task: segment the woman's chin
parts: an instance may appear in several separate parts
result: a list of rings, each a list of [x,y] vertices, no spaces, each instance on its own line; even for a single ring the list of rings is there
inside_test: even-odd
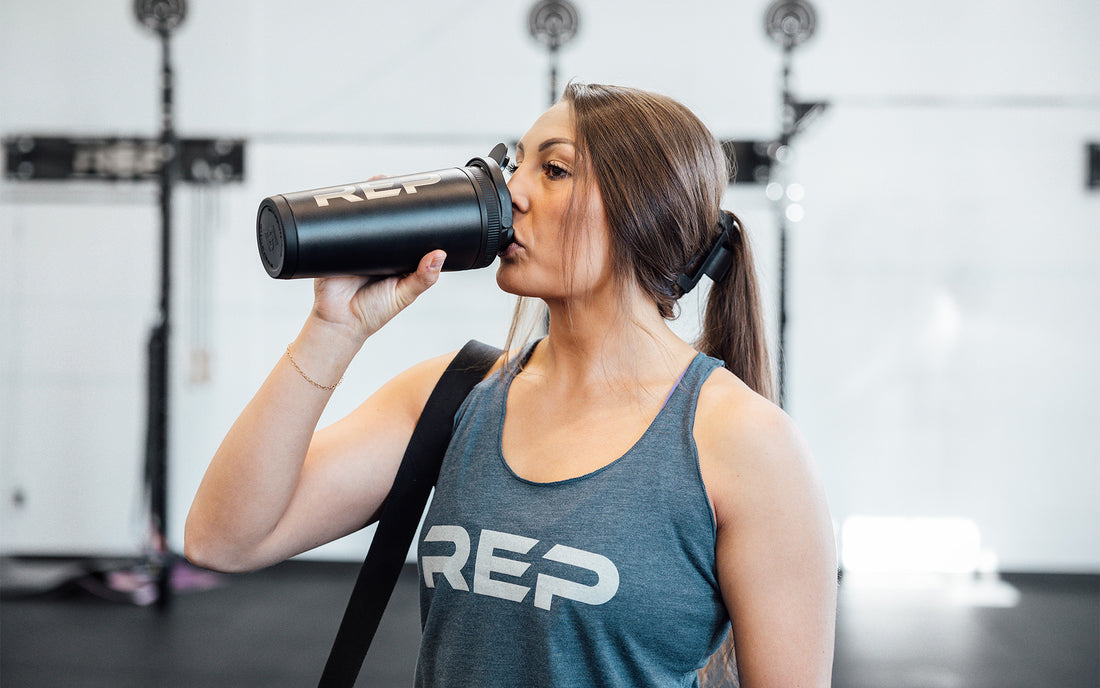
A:
[[[517,278],[516,271],[513,266],[502,260],[499,265],[496,274],[496,281],[498,286],[502,291],[519,296],[525,296],[526,294],[522,293],[521,284]]]
[[[496,281],[499,288],[504,292],[523,297],[539,297],[544,295],[535,287],[535,280],[524,278],[523,271],[518,263],[502,258],[496,273]]]

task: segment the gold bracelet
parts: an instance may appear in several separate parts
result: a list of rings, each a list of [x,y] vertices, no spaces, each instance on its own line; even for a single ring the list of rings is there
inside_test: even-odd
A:
[[[330,386],[322,385],[308,376],[299,366],[291,354],[289,344],[286,350],[286,356],[302,378],[317,388],[328,391],[333,391],[343,380],[343,378]]]

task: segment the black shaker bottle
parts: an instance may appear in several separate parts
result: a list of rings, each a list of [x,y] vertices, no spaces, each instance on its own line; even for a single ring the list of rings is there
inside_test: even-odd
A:
[[[261,260],[270,276],[283,279],[339,275],[385,276],[414,272],[421,258],[431,250],[442,249],[448,254],[443,270],[457,271],[486,267],[513,241],[511,200],[501,168],[507,163],[505,144],[498,144],[487,157],[475,157],[464,166],[271,196],[261,201],[257,216],[257,239]]]

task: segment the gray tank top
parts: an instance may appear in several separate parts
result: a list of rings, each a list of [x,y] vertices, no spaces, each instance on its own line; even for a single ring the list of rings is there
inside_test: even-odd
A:
[[[501,440],[507,395],[514,375],[492,375],[475,388],[456,415],[455,430],[418,543],[423,636],[416,671],[416,686],[433,687],[523,688],[697,686],[696,672],[723,641],[730,624],[717,582],[715,555],[716,528],[704,488],[692,432],[699,388],[721,361],[697,354],[646,432],[628,452],[610,464],[584,476],[553,483],[535,483],[518,477],[503,459]],[[515,372],[534,348],[509,365]]]

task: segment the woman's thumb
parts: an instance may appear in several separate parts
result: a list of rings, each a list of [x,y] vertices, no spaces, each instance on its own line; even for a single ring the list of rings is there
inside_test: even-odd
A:
[[[446,253],[440,249],[431,252],[422,258],[416,271],[407,275],[401,279],[397,286],[398,297],[401,303],[401,307],[405,307],[430,287],[435,284],[446,258]]]

